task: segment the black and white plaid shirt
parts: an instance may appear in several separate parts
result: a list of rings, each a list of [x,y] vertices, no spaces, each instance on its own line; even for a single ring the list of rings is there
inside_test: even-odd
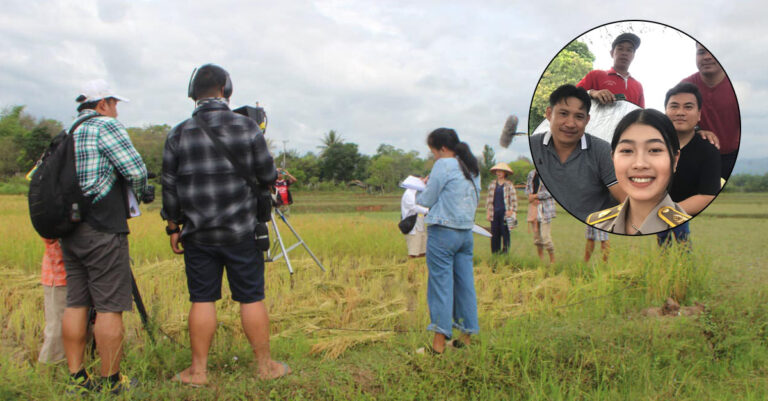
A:
[[[252,237],[257,223],[255,211],[256,199],[250,187],[224,155],[219,152],[212,141],[193,119],[188,119],[173,128],[168,134],[164,148],[162,174],[163,216],[167,219],[183,225],[182,239],[206,245],[232,245]],[[272,185],[278,176],[262,132],[254,120],[231,111],[225,103],[213,100],[200,103],[192,115],[199,115],[239,162],[247,169],[259,184]]]

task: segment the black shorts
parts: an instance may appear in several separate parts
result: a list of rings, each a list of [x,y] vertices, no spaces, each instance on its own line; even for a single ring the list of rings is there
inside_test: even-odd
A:
[[[223,268],[226,267],[228,281],[233,300],[242,303],[251,303],[260,301],[264,299],[264,264],[263,253],[257,249],[255,239],[249,239],[238,244],[227,246],[215,246],[198,244],[191,241],[184,242],[184,258],[185,262],[188,288],[191,302],[212,302],[221,299],[221,289]]]
[[[86,223],[80,223],[73,233],[61,239],[63,259],[65,264],[67,284],[67,307],[86,307],[93,306],[97,312],[120,312],[132,310],[132,286],[128,240],[126,234],[113,234],[99,232]]]

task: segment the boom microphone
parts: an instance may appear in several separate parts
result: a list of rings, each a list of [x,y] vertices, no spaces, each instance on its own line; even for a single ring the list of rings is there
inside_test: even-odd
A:
[[[500,140],[500,144],[503,148],[507,148],[511,143],[513,138],[516,134],[516,131],[518,123],[518,118],[514,115],[510,115],[506,120],[501,135]]]

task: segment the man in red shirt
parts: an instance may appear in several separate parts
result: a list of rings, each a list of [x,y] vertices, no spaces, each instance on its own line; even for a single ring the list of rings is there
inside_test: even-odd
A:
[[[699,71],[681,81],[696,84],[702,96],[701,118],[699,126],[702,130],[713,131],[719,140],[721,159],[721,177],[725,179],[729,177],[735,163],[740,141],[740,115],[739,108],[735,93],[730,81],[718,61],[711,55],[709,51],[700,44],[696,42],[696,64]]]
[[[274,186],[277,204],[279,209],[284,215],[288,216],[290,213],[289,207],[293,202],[291,194],[288,187],[298,181],[297,179],[288,172],[281,168],[277,168],[278,178],[275,182]]]
[[[610,54],[614,61],[613,67],[608,70],[592,70],[576,85],[587,90],[590,97],[602,104],[608,104],[614,102],[616,94],[624,94],[627,100],[643,108],[645,107],[643,89],[639,81],[630,76],[628,69],[640,44],[640,39],[637,35],[630,33],[621,33],[613,42]]]

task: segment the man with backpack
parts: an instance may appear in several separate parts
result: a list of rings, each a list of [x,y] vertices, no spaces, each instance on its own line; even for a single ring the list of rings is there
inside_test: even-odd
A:
[[[149,203],[153,197],[153,188],[147,184],[147,169],[141,157],[134,147],[125,128],[117,119],[117,103],[126,99],[115,94],[103,79],[87,82],[76,101],[80,104],[73,132],[75,167],[79,187],[90,203],[87,210],[74,209],[69,211],[73,222],[79,221],[74,230],[60,239],[67,276],[67,304],[62,321],[62,336],[73,390],[96,390],[105,386],[114,393],[125,391],[138,383],[120,374],[123,334],[122,312],[132,310],[132,282],[127,235],[129,231],[127,220],[130,216],[128,208],[128,196],[135,196]],[[103,382],[97,382],[88,375],[83,365],[88,319],[88,311],[91,306],[96,312],[94,331],[97,351],[101,359],[100,375]]]
[[[270,207],[271,201],[267,187],[274,184],[278,174],[257,120],[232,112],[228,103],[232,92],[232,83],[227,71],[217,65],[207,64],[194,71],[188,86],[188,96],[194,100],[196,107],[190,118],[175,126],[166,137],[162,168],[163,200],[162,217],[167,220],[166,230],[173,253],[183,254],[191,305],[189,315],[189,332],[192,355],[191,365],[176,375],[173,380],[193,387],[208,384],[207,366],[208,354],[217,326],[215,302],[221,298],[222,275],[225,266],[233,300],[239,302],[242,325],[254,353],[257,365],[257,376],[262,379],[275,379],[292,372],[286,364],[273,360],[270,353],[268,312],[264,302],[264,256],[255,237],[257,227],[271,216],[256,209],[263,206]]]

